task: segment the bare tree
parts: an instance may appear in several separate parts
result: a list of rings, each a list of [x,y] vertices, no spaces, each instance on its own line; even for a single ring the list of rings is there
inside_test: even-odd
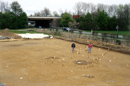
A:
[[[90,10],[90,4],[85,2],[82,2],[83,15],[86,15]]]
[[[55,17],[59,17],[59,15],[56,10],[55,12],[54,10],[53,15]]]
[[[74,8],[76,15],[82,15],[82,10],[83,12],[82,6],[82,2],[77,2],[79,3],[76,3]]]
[[[129,8],[130,10],[129,5],[125,4],[127,5],[123,5],[121,4],[119,5],[118,6],[117,13],[118,25],[121,31],[122,30],[128,30],[129,26],[129,20],[130,22],[129,17],[130,15],[129,10]]]
[[[99,12],[105,10],[103,11],[107,11],[107,5],[102,4],[98,4],[97,7],[97,11]]]
[[[92,3],[90,3],[90,12],[92,13],[96,12],[96,5],[95,5]]]
[[[40,16],[44,17],[45,15],[45,13],[43,9],[40,13]]]
[[[48,16],[51,14],[49,8],[47,8],[45,7],[41,12],[41,16],[47,17]]]
[[[126,19],[128,19],[130,15],[129,10],[130,10],[129,5],[125,4],[124,7],[124,15]]]
[[[109,15],[110,16],[114,15],[113,14],[113,5],[110,5],[108,9],[108,12],[107,12]]]
[[[0,12],[4,13],[4,12],[9,10],[10,9],[8,3],[6,2],[0,1]]]
[[[129,20],[130,16],[130,6],[127,4],[125,4],[124,7],[124,18],[126,22],[127,26],[128,29],[130,25],[129,26],[130,18]]]
[[[63,13],[64,13],[62,9],[59,10],[60,15],[61,17]]]
[[[42,12],[38,12],[34,13],[34,16],[39,17],[46,17],[51,15],[49,8],[44,8],[44,9],[40,11]]]
[[[117,9],[117,5],[110,5],[108,8],[107,14],[108,12],[109,16],[116,16]]]
[[[40,17],[41,16],[40,12],[35,12],[37,13],[34,13],[35,18],[36,17]]]

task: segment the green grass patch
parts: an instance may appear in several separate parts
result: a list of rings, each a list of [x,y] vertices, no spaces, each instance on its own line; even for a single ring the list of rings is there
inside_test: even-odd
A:
[[[95,31],[93,32],[103,33],[116,34],[117,34],[117,31]],[[130,31],[119,31],[118,33],[119,35],[123,35],[130,36]]]

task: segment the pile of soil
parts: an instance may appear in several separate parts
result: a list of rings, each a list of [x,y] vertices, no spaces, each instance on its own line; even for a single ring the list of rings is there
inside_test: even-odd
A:
[[[22,37],[17,35],[17,34],[10,32],[10,30],[6,28],[5,30],[4,28],[4,30],[0,32],[0,36],[7,36],[14,39],[20,39]]]

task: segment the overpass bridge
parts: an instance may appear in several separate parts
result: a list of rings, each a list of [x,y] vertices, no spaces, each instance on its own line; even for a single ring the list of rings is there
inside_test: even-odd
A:
[[[61,17],[28,17],[28,24],[29,22],[32,26],[37,27],[46,28],[55,27],[59,27],[59,24]]]

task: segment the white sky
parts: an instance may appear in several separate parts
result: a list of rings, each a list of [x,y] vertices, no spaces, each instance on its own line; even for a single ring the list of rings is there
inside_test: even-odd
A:
[[[18,1],[18,3],[22,6],[20,7],[24,10],[23,11],[27,13],[27,15],[34,14],[34,12],[39,12],[45,8],[43,7],[46,7],[50,9],[50,11],[57,11],[59,14],[60,10],[65,11],[65,10],[73,12],[75,4],[78,2],[81,2],[92,3],[96,5],[100,3],[101,4],[107,5],[118,4],[116,5],[123,4],[130,4],[130,0],[3,0],[4,2],[8,2],[10,4],[14,1]]]

